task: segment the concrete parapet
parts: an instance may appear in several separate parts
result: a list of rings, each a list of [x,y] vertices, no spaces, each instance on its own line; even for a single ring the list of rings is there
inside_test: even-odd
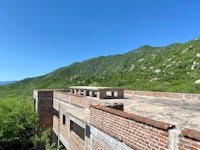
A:
[[[77,94],[85,96],[96,97],[99,99],[116,98],[123,98],[124,96],[124,89],[118,88],[104,87],[100,87],[84,86],[73,86],[75,87],[70,87],[72,95],[73,94]],[[110,95],[107,93],[111,93]],[[116,93],[116,97],[115,95],[114,93]]]

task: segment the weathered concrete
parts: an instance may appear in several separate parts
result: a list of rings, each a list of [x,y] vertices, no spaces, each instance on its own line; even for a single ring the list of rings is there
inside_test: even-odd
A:
[[[85,125],[86,127],[85,123],[78,119],[70,115],[69,114],[69,119],[76,123],[77,124],[81,127],[85,129]]]
[[[105,99],[109,97],[107,96],[109,96],[113,98],[114,98],[114,92],[115,94],[116,92],[116,96],[115,98],[123,98],[124,96],[124,90],[120,88],[103,87],[99,87],[87,86],[72,86],[74,87],[70,87],[71,91],[71,93],[85,96],[96,97],[99,99]],[[108,92],[111,92],[111,95],[108,95]]]
[[[169,144],[170,142],[169,149],[172,150],[179,150],[178,143],[179,145],[179,136],[181,133],[181,131],[176,129],[171,129],[173,130],[169,130]]]
[[[124,110],[127,112],[136,114],[150,118],[159,121],[167,122],[173,124],[174,124],[178,127],[185,128],[189,128],[193,129],[200,130],[200,105],[200,101],[192,100],[177,100],[161,98],[141,97],[134,96],[130,96],[129,98],[128,96],[126,102],[124,102]]]
[[[95,150],[95,144],[93,143],[94,141],[93,142],[94,138],[97,142],[99,142],[102,147],[103,150],[105,146],[106,147],[111,150],[131,150],[133,149],[129,147],[123,143],[119,141],[108,135],[96,128],[92,126],[90,126],[91,132],[90,144],[93,150],[94,148]]]

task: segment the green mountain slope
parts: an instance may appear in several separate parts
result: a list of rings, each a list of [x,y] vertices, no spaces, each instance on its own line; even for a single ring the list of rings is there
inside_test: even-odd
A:
[[[164,47],[159,47],[143,46],[137,49],[121,55],[103,56],[91,59],[81,62],[77,62],[70,65],[56,70],[43,76],[32,78],[28,78],[9,85],[0,86],[0,99],[9,98],[22,98],[24,99],[32,97],[32,89],[47,89],[51,88],[55,89],[62,88],[67,88],[73,85],[90,85],[122,87],[127,89],[140,90],[167,91],[172,92],[177,92],[200,93],[200,84],[196,83],[200,78],[200,37],[183,44],[177,43]]]
[[[91,76],[92,75],[107,74],[108,72],[111,73],[115,73],[119,71],[123,70],[129,67],[130,67],[131,63],[134,62],[135,62],[144,57],[145,55],[157,52],[159,48],[156,48],[148,46],[144,46],[125,54],[121,55],[117,55],[107,56],[108,57],[103,56],[87,60],[80,63],[77,62],[69,66],[56,70],[49,74],[47,75],[50,76],[56,76],[62,78],[67,78],[76,75],[87,75]]]

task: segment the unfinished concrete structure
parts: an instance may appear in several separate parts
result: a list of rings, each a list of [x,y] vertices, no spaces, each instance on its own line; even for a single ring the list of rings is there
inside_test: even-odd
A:
[[[98,87],[75,86],[70,88],[70,90],[34,90],[34,105],[39,117],[40,125],[51,127],[53,130],[52,138],[55,143],[63,145],[67,150],[129,150],[134,149],[145,150],[155,150],[159,149],[166,150],[187,150],[192,149],[196,150],[200,149],[200,95],[196,94],[186,94],[172,93],[154,92],[130,91],[116,88]]]

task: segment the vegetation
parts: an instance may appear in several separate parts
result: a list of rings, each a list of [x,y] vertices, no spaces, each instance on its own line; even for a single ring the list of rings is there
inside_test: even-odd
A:
[[[34,147],[35,133],[35,127],[37,127],[37,121],[35,113],[31,107],[30,102],[31,101],[24,101],[22,100],[18,101],[11,99],[3,99],[5,100],[0,100],[0,149],[14,149],[12,148],[19,149],[25,149],[28,147]]]

